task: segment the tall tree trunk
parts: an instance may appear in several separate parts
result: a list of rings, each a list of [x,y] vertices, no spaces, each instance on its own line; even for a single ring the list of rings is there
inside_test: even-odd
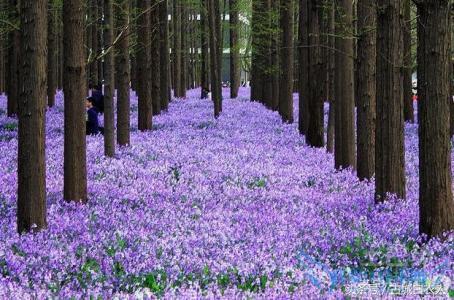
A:
[[[19,30],[14,29],[10,32],[9,36],[8,65],[8,91],[7,114],[10,117],[16,115],[18,111],[19,81],[18,75],[19,55],[18,49],[20,49],[20,34]],[[10,20],[15,20],[19,18],[18,7],[18,0],[9,0]]]
[[[99,19],[98,23],[98,28],[97,32],[98,36],[98,53],[102,53],[104,42],[104,33],[100,26],[99,25],[102,25],[103,21],[102,22],[102,17],[104,14],[104,5],[103,0],[97,0],[98,18]],[[104,75],[105,73],[103,60],[102,59],[98,59],[97,61],[98,65],[98,83],[102,83],[105,78]]]
[[[307,134],[310,121],[309,105],[310,91],[309,87],[310,83],[309,78],[309,13],[310,13],[308,4],[310,0],[302,0],[299,5],[298,36],[298,61],[299,73],[298,77],[299,93],[299,122],[298,126],[300,134]]]
[[[168,15],[168,5],[167,0],[162,0],[159,5],[160,32],[160,75],[160,90],[161,108],[166,111],[171,98],[170,92],[169,77],[170,67],[169,44],[169,38]]]
[[[266,0],[264,10],[260,13],[264,15],[263,20],[262,29],[265,33],[263,34],[267,37],[263,39],[263,53],[262,62],[263,66],[262,83],[262,90],[261,94],[263,95],[261,101],[266,107],[271,109],[273,104],[273,87],[272,83],[273,75],[273,67],[272,54],[273,40],[274,34],[273,30],[277,30],[277,28],[273,28],[272,9],[272,0]]]
[[[180,1],[181,9],[181,46],[180,50],[181,56],[181,68],[180,79],[179,94],[181,98],[186,98],[186,92],[188,85],[188,33],[187,35],[188,29],[188,5],[184,1]]]
[[[113,5],[112,0],[104,0],[104,20],[105,24],[104,37],[104,47],[107,51],[104,58],[105,64],[105,76],[104,99],[104,152],[106,156],[113,157],[115,154],[115,135],[114,100],[113,100],[115,88],[115,83],[114,74],[115,70],[114,63],[114,51],[113,42],[114,24]]]
[[[63,83],[64,63],[64,47],[63,28],[63,24],[61,23],[62,24],[58,24],[57,29],[58,27],[58,67],[57,84],[57,88],[61,90],[63,89]],[[59,9],[58,13],[59,17],[57,19],[62,17],[62,10],[60,11]]]
[[[453,6],[452,1],[446,0],[435,1],[421,0],[418,4],[418,91],[419,96],[418,109],[420,125],[419,130],[419,146],[420,198],[419,202],[420,218],[419,228],[421,233],[433,237],[454,229],[454,205],[452,191],[450,130],[449,126],[450,120],[449,106],[451,101],[452,68],[451,53],[451,35],[452,29],[451,14]]]
[[[138,102],[139,109],[138,107],[138,127],[140,131],[152,130],[152,102],[151,95],[150,72],[150,33],[149,29],[150,23],[150,14],[149,10],[150,6],[150,0],[145,0],[141,1],[138,1],[138,8],[141,15],[138,24],[138,35],[137,68]]]
[[[404,142],[403,94],[401,69],[403,64],[403,38],[401,29],[402,27],[400,14],[402,10],[402,6],[403,0],[380,0],[378,3],[377,26],[377,70],[376,74],[377,86],[376,161],[376,200],[379,202],[384,201],[387,193],[394,193],[400,198],[405,198]]]
[[[121,146],[130,145],[130,71],[129,58],[130,60],[129,51],[129,35],[130,31],[128,26],[129,20],[130,7],[129,0],[121,0],[120,9],[118,16],[118,26],[124,31],[118,43],[119,83],[117,94],[117,143]]]
[[[21,1],[21,54],[21,92],[19,98],[18,164],[18,173],[17,228],[19,233],[38,230],[47,226],[46,215],[46,177],[45,154],[45,133],[46,81],[47,53],[46,49],[47,37],[47,0],[36,0],[34,1]]]
[[[279,88],[280,96],[279,112],[282,118],[283,122],[289,123],[293,123],[293,70],[294,58],[293,51],[294,53],[293,44],[294,46],[293,37],[293,1],[286,1],[282,0],[280,10],[280,26],[282,30],[281,41],[281,48],[280,63],[281,67],[280,84]]]
[[[335,53],[335,40],[334,36],[335,32],[335,18],[336,0],[328,0],[329,10],[328,14],[329,26],[329,36],[328,41],[329,45],[328,62],[328,73],[329,89],[328,93],[329,105],[327,132],[327,152],[332,153],[334,152],[334,134],[335,128],[334,124],[335,120]]]
[[[64,69],[63,88],[65,97],[64,106],[64,124],[65,128],[64,141],[64,199],[69,201],[86,202],[87,198],[86,144],[86,115],[84,99],[86,95],[85,78],[85,54],[83,41],[84,29],[84,0],[63,1],[63,17],[64,61]]]
[[[56,22],[55,4],[53,0],[49,0],[49,4],[48,5],[49,9],[48,18],[48,37],[47,44],[48,42],[47,51],[47,103],[49,107],[53,107],[55,104],[55,94],[57,87],[57,48],[56,27],[57,20]]]
[[[7,49],[8,42],[6,39],[6,35],[1,35],[0,38],[0,96],[3,92],[7,92],[6,87],[5,80],[7,76],[6,69],[6,62],[7,60],[5,56],[5,49]],[[7,6],[7,2],[4,0],[0,0],[0,10],[3,11],[7,11],[8,7]]]
[[[99,22],[100,22],[98,5],[97,0],[91,0],[91,10],[92,18],[91,35],[92,41],[91,43],[93,60],[89,66],[90,70],[90,79],[93,85],[99,85],[99,81],[98,74],[99,76],[98,66],[99,64],[97,59],[95,59],[99,54]]]
[[[160,69],[160,37],[159,14],[159,4],[161,0],[153,0],[152,3],[150,15],[151,44],[150,50],[151,62],[151,68],[150,77],[152,92],[152,98],[153,112],[156,116],[161,113],[160,86],[160,76],[161,78]]]
[[[322,59],[321,38],[322,6],[315,0],[307,0],[307,10],[309,14],[308,23],[309,24],[307,41],[309,41],[309,73],[309,81],[307,84],[309,100],[308,101],[309,121],[306,138],[308,145],[315,147],[324,147],[324,84],[325,78],[324,67]]]
[[[222,93],[221,78],[221,67],[219,64],[220,60],[219,57],[221,54],[222,48],[220,44],[220,29],[221,25],[220,18],[220,11],[219,4],[217,0],[208,0],[208,15],[209,23],[210,45],[210,63],[212,95],[214,104],[214,114],[215,118],[219,117],[221,110]]]
[[[173,14],[174,24],[174,53],[173,55],[174,59],[173,63],[174,69],[174,95],[177,99],[182,97],[180,86],[181,88],[181,78],[182,68],[181,70],[182,62],[181,43],[182,39],[181,28],[182,30],[181,21],[182,15],[181,10],[182,12],[180,0],[174,0],[174,16]]]
[[[338,8],[343,12],[339,14],[339,19],[336,23],[337,25],[336,30],[335,81],[335,161],[335,165],[336,169],[346,168],[355,166],[355,144],[354,121],[354,100],[353,77],[353,64],[354,58],[353,43],[351,37],[347,36],[352,27],[352,15],[353,9],[351,0],[338,0]]]
[[[267,0],[252,0],[252,11],[251,34],[252,43],[251,50],[251,83],[250,81],[251,89],[251,101],[258,101],[263,103],[264,67],[265,49],[264,48],[266,34],[264,32],[263,27],[266,21],[264,12],[267,6]]]
[[[203,91],[209,90],[210,83],[209,82],[209,71],[210,73],[209,66],[209,37],[208,33],[207,8],[207,0],[201,0],[201,20],[200,24],[201,28],[200,27],[201,37],[201,99],[207,98],[207,94]]]
[[[375,31],[370,28],[376,28],[376,11],[370,8],[375,6],[375,0],[359,0],[357,5],[358,19],[358,44],[357,65],[358,69],[357,84],[357,125],[357,174],[360,180],[367,179],[371,179],[375,171],[375,133],[376,111],[376,38]]]
[[[412,89],[412,53],[411,48],[412,44],[411,31],[411,0],[404,0],[404,8],[403,15],[404,13],[403,36],[403,41],[404,45],[403,52],[404,53],[403,64],[404,64],[403,73],[404,113],[404,117],[405,121],[412,123],[414,122],[413,96]]]
[[[240,64],[239,31],[239,5],[237,0],[230,0],[230,55],[230,76],[231,92],[230,94],[231,98],[235,98],[238,96],[238,92],[240,84]]]
[[[280,32],[279,28],[280,16],[280,1],[271,1],[271,26],[272,30],[271,39],[271,70],[272,100],[271,109],[275,111],[279,111],[279,90],[280,68]]]

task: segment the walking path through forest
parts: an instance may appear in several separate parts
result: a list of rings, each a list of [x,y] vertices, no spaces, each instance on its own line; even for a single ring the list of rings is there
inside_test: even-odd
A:
[[[261,104],[249,102],[247,89],[242,89],[237,100],[225,99],[222,115],[217,121],[212,118],[212,104],[207,100],[198,100],[199,90],[188,91],[188,99],[173,101],[168,112],[154,118],[154,131],[145,133],[137,132],[137,98],[132,98],[132,146],[120,149],[116,159],[102,157],[103,141],[101,136],[87,137],[89,205],[84,206],[62,202],[63,172],[63,102],[59,93],[56,107],[47,112],[47,146],[48,230],[19,238],[15,226],[16,193],[17,121],[5,117],[6,98],[0,96],[0,231],[0,297],[23,298],[27,295],[43,296],[120,295],[146,287],[156,295],[190,297],[204,295],[208,297],[240,297],[250,293],[265,298],[284,296],[291,292],[298,297],[340,297],[348,291],[350,285],[370,278],[415,279],[425,280],[436,275],[454,276],[452,261],[454,254],[453,233],[443,242],[432,240],[429,245],[418,245],[418,178],[417,125],[408,125],[406,129],[406,160],[408,201],[392,201],[376,206],[373,199],[373,183],[360,183],[351,171],[335,172],[332,156],[323,149],[309,149],[297,130],[297,124],[283,125],[278,114],[267,110]]]

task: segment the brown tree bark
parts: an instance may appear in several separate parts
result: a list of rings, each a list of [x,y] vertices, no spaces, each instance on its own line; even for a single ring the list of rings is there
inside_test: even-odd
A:
[[[298,38],[298,59],[299,73],[298,77],[299,93],[299,122],[298,126],[300,134],[307,134],[310,121],[309,104],[310,93],[309,84],[309,33],[309,7],[308,5],[310,0],[302,0],[299,5]]]
[[[21,50],[21,91],[19,98],[18,165],[17,229],[19,233],[38,230],[47,227],[46,214],[46,177],[45,154],[45,133],[46,81],[47,53],[46,49],[47,37],[47,1],[43,0],[21,1]]]
[[[405,121],[412,123],[414,122],[413,96],[412,89],[412,53],[411,48],[412,44],[411,31],[411,0],[404,0],[403,15],[404,19],[403,28],[402,26],[403,34],[403,54],[404,52],[403,61],[404,66],[403,69],[403,74],[404,112],[404,117]]]
[[[280,26],[282,30],[281,39],[281,44],[280,63],[281,67],[280,84],[279,88],[280,96],[279,112],[284,123],[293,123],[293,68],[294,60],[293,23],[293,1],[280,1]]]
[[[180,0],[173,0],[174,8],[173,14],[174,40],[173,59],[174,77],[174,95],[177,99],[182,97],[181,89],[182,81],[181,83],[182,77],[181,78],[182,69],[182,55],[181,51],[182,45],[182,36],[181,32],[182,28],[181,23],[182,19],[182,10]]]
[[[240,84],[240,59],[239,36],[239,10],[238,5],[239,5],[237,0],[230,0],[230,55],[230,78],[231,90],[230,97],[235,99],[238,95],[238,92]]]
[[[261,12],[263,15],[263,23],[262,28],[265,37],[263,41],[263,56],[261,62],[263,66],[262,83],[262,90],[261,94],[263,95],[261,101],[267,108],[272,109],[273,103],[273,86],[272,82],[274,73],[273,66],[273,59],[272,55],[273,47],[273,40],[275,32],[278,28],[273,28],[273,17],[272,0],[265,0],[266,4],[263,11]]]
[[[453,7],[452,1],[446,0],[429,1],[421,0],[418,4],[418,92],[419,96],[418,105],[419,120],[420,124],[419,131],[419,144],[420,198],[419,202],[420,218],[419,231],[423,234],[433,237],[454,229],[454,205],[452,191],[450,130],[449,126],[450,116],[449,106],[452,99],[451,90],[452,71],[451,52],[451,38],[452,26],[450,13]]]
[[[84,29],[84,0],[70,0],[63,2],[63,17],[64,67],[63,89],[65,97],[64,106],[64,124],[65,128],[64,139],[64,199],[68,201],[87,202],[87,196],[86,146],[86,122],[85,100],[86,95],[85,67],[85,54],[83,41]]]
[[[124,31],[118,43],[119,83],[117,94],[117,143],[121,146],[125,146],[130,144],[130,67],[129,58],[130,60],[129,51],[129,35],[130,31],[128,25],[130,9],[129,0],[121,0],[118,15],[118,26]]]
[[[161,109],[160,78],[161,77],[160,70],[160,36],[159,13],[159,4],[161,0],[152,0],[152,4],[150,14],[150,20],[151,42],[150,51],[151,63],[150,82],[151,80],[152,98],[153,114],[157,115],[161,113]]]
[[[7,111],[7,115],[10,117],[17,115],[18,109],[19,85],[18,71],[19,60],[20,38],[20,34],[19,30],[13,29],[9,35],[8,64],[8,88]],[[9,0],[10,20],[15,20],[19,18],[18,7],[18,0]]]
[[[252,5],[251,37],[252,41],[251,50],[251,74],[250,72],[251,79],[250,83],[251,89],[251,101],[258,101],[263,103],[263,99],[264,71],[266,54],[265,51],[266,49],[264,45],[266,44],[265,39],[267,36],[263,28],[266,22],[266,15],[265,13],[267,5],[267,0],[253,0]]]
[[[403,43],[401,15],[403,0],[379,0],[377,4],[377,70],[376,74],[377,90],[376,156],[376,200],[380,202],[385,200],[387,192],[395,194],[400,198],[405,198],[404,142],[403,94],[401,69],[403,65]]]
[[[209,39],[210,47],[210,60],[211,82],[211,88],[214,105],[214,117],[218,118],[222,109],[221,103],[222,99],[221,73],[221,69],[219,56],[221,55],[222,47],[220,41],[220,30],[221,26],[220,17],[220,9],[219,4],[217,0],[208,0],[208,13],[209,27],[210,41]]]
[[[139,130],[144,131],[152,129],[152,103],[151,94],[150,71],[150,33],[149,29],[150,23],[150,14],[149,10],[150,6],[150,0],[145,0],[143,1],[138,1],[138,8],[141,15],[139,19],[137,27],[138,33],[138,37],[137,66],[137,70],[138,106],[138,124]]]
[[[99,21],[100,23],[99,17],[98,0],[90,0],[91,4],[92,24],[90,28],[92,32],[91,33],[92,43],[91,41],[92,51],[92,55],[95,59],[100,53],[99,46],[100,33],[99,32]],[[99,73],[98,67],[99,61],[94,59],[91,63],[89,66],[90,70],[90,81],[95,85],[99,84],[98,72]]]
[[[334,36],[335,32],[335,18],[336,0],[328,0],[329,10],[328,14],[329,30],[329,36],[328,41],[329,45],[328,62],[328,78],[329,84],[328,97],[330,105],[329,106],[328,120],[327,131],[327,152],[332,153],[334,152],[334,134],[335,128],[334,124],[335,120],[335,53],[335,40]]]
[[[0,94],[4,93],[2,92],[7,92],[5,78],[6,80],[7,75],[6,68],[6,62],[7,60],[5,56],[6,55],[5,50],[6,50],[8,46],[8,42],[6,36],[7,35],[0,35]],[[0,11],[7,11],[8,7],[7,6],[7,2],[4,0],[0,0]]]
[[[207,7],[207,0],[201,0],[201,20],[200,24],[201,44],[201,99],[208,97],[204,91],[210,89],[209,76],[210,71],[209,68],[209,40],[208,27],[207,12],[208,14]]]
[[[306,87],[308,91],[308,104],[307,109],[310,116],[307,129],[306,140],[309,146],[318,147],[324,147],[324,92],[325,72],[323,63],[321,46],[322,41],[321,37],[322,7],[320,3],[315,0],[307,0],[308,22],[308,35],[307,39],[309,42],[309,67],[308,72],[310,75]]]
[[[180,51],[181,55],[181,66],[179,94],[181,98],[186,98],[186,92],[188,85],[188,27],[189,23],[188,20],[189,16],[188,15],[188,5],[183,1],[180,2],[181,8],[181,47]]]
[[[160,32],[160,75],[160,90],[161,108],[166,111],[171,98],[169,81],[170,71],[170,65],[169,42],[169,37],[168,14],[168,5],[167,0],[162,0],[159,5]]]
[[[104,152],[106,156],[111,157],[115,156],[115,138],[114,101],[115,81],[114,77],[115,72],[114,61],[114,49],[113,45],[114,25],[113,5],[112,0],[104,0],[104,20],[105,24],[104,37],[104,49],[106,50],[106,54],[104,57],[105,68],[104,97]]]
[[[352,27],[352,15],[353,9],[351,0],[338,0],[337,5],[339,13],[336,29],[335,82],[335,154],[335,165],[336,169],[355,167],[355,144],[354,121],[354,100],[353,77],[353,69],[354,53],[352,40],[348,32]]]
[[[98,31],[97,29],[98,37],[98,53],[101,53],[103,49],[102,50],[104,43],[104,33],[102,29],[102,17],[104,14],[104,5],[103,0],[97,0],[98,18],[99,19],[98,24]],[[103,60],[102,59],[98,59],[97,61],[98,65],[97,70],[98,68],[98,83],[102,83],[105,79],[104,75],[105,73]]]
[[[56,19],[55,4],[53,0],[49,0],[48,5],[49,10],[48,13],[48,37],[47,44],[48,42],[47,51],[47,105],[52,108],[55,104],[55,95],[57,87],[57,48],[56,27],[57,20]]]
[[[358,21],[358,28],[357,79],[357,162],[357,174],[360,180],[371,179],[375,171],[375,132],[376,110],[376,36],[374,28],[376,28],[376,13],[374,0],[359,0],[357,5]]]
[[[271,72],[272,100],[271,109],[278,112],[279,106],[279,90],[280,68],[280,29],[279,25],[280,19],[280,1],[271,1],[271,26],[272,30],[271,39]]]

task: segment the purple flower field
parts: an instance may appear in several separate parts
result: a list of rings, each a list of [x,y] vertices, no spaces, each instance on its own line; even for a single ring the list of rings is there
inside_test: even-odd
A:
[[[412,281],[424,284],[436,277],[454,278],[454,232],[448,233],[443,241],[433,239],[426,244],[418,234],[418,152],[417,125],[406,125],[406,150],[407,200],[391,200],[381,205],[374,205],[374,183],[359,182],[352,170],[337,172],[334,168],[333,156],[324,150],[307,147],[295,124],[283,125],[278,114],[248,99],[249,89],[241,89],[238,100],[225,99],[221,118],[214,120],[211,101],[198,99],[200,90],[188,91],[188,99],[172,101],[168,112],[154,118],[154,131],[145,133],[137,131],[137,96],[132,95],[131,146],[118,149],[115,159],[103,157],[103,136],[87,136],[87,149],[89,204],[83,205],[63,202],[63,101],[61,92],[57,97],[57,105],[47,112],[47,161],[48,230],[21,236],[16,233],[17,145],[17,121],[6,117],[6,97],[0,96],[0,267],[0,298],[28,299],[37,298],[141,298],[259,298],[263,299],[312,298],[344,298],[353,284],[370,281],[388,284]]]

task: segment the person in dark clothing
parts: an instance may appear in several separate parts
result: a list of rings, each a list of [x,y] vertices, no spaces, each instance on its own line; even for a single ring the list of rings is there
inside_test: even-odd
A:
[[[92,96],[91,96],[94,100],[94,106],[97,108],[98,112],[102,114],[104,111],[104,96],[102,92],[102,85],[100,84],[91,87],[92,91]]]
[[[210,92],[208,88],[204,88],[202,87],[201,99],[205,99],[209,97],[209,92]]]
[[[87,115],[86,126],[86,134],[89,135],[95,135],[101,133],[102,135],[103,131],[103,128],[99,126],[98,115],[99,113],[97,109],[94,105],[96,100],[92,97],[88,97],[86,100]]]

